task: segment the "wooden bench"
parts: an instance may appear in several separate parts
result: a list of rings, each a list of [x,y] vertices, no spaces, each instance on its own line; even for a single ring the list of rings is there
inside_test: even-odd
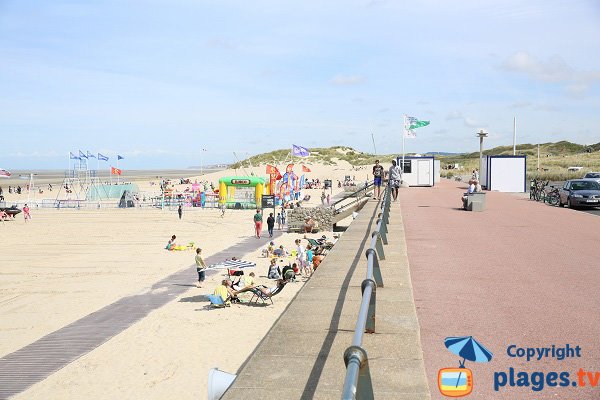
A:
[[[474,193],[466,194],[463,203],[463,209],[469,211],[483,211],[485,208],[485,193],[481,192],[476,192]]]

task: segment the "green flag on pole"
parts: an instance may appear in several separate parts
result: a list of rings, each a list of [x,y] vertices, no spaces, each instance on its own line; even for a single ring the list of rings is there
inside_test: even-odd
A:
[[[417,120],[415,121],[411,121],[412,123],[409,127],[410,130],[426,126],[430,124],[430,121],[423,121]]]

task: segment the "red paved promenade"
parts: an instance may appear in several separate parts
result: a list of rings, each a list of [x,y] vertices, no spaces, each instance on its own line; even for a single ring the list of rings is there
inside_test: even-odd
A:
[[[468,212],[460,210],[460,197],[467,187],[459,182],[444,180],[432,188],[411,188],[399,190],[416,306],[421,329],[421,337],[428,380],[433,400],[442,397],[437,389],[437,375],[439,368],[458,367],[459,358],[445,348],[443,341],[446,336],[473,336],[495,354],[490,363],[466,362],[466,367],[471,368],[474,376],[474,391],[468,398],[497,399],[600,399],[600,380],[596,388],[591,388],[586,375],[586,387],[551,387],[545,382],[541,391],[532,391],[531,372],[570,372],[570,381],[577,381],[579,368],[600,373],[600,217],[577,211],[552,207],[510,194],[488,192],[485,212]],[[512,358],[507,355],[507,347],[513,344],[519,347],[562,347],[567,344],[581,347],[580,358],[567,358],[561,361],[551,358],[527,361],[523,358]],[[508,372],[511,367],[517,372],[528,371],[530,387],[504,387],[494,392],[494,372]]]

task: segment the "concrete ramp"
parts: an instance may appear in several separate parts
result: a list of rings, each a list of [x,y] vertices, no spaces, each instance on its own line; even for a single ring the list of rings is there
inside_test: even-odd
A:
[[[333,223],[334,225],[353,214],[353,212],[357,212],[361,210],[368,201],[368,198],[364,198],[357,201],[355,199],[354,203],[345,207],[335,211],[333,218]]]
[[[361,300],[361,283],[366,275],[366,261],[365,252],[369,245],[371,233],[375,228],[379,202],[372,200],[363,205],[362,211],[330,252],[312,278],[308,281],[238,372],[238,377],[223,398],[228,400],[252,398],[269,399],[340,399],[346,370],[343,359],[344,350],[351,344]],[[413,298],[404,237],[404,232],[399,204],[394,202],[390,217],[389,234],[390,244],[385,247],[386,260],[382,262],[382,273],[385,286],[377,289],[376,333],[365,335],[363,346],[368,354],[375,399],[430,399],[425,373],[419,336],[419,328]]]

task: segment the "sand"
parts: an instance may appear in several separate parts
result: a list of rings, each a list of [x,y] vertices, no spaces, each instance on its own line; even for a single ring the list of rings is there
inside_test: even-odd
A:
[[[0,278],[0,356],[6,355],[123,297],[147,291],[156,282],[182,269],[189,269],[189,290],[100,346],[19,395],[16,399],[79,398],[113,399],[136,398],[160,398],[197,399],[206,397],[208,370],[213,367],[235,373],[303,285],[303,282],[291,283],[276,298],[273,305],[258,307],[237,304],[225,309],[207,309],[204,295],[211,293],[223,276],[219,274],[209,278],[202,289],[194,287],[197,275],[193,266],[194,251],[168,252],[163,249],[170,236],[176,233],[179,244],[191,241],[202,247],[204,256],[210,256],[253,235],[252,210],[229,210],[222,219],[217,209],[186,209],[182,220],[172,211],[149,208],[122,209],[110,208],[73,210],[32,208],[32,220],[26,223],[20,214],[16,220],[0,224],[3,244]],[[314,172],[305,174],[310,178],[341,180],[347,175],[366,175],[366,168],[358,171],[347,164],[335,166],[308,165]],[[256,249],[239,257],[257,263],[256,272],[258,283],[273,285],[266,277],[269,261],[261,256],[261,250],[269,241],[265,226],[264,238],[256,239]],[[276,242],[292,249],[294,240],[304,235],[284,233]],[[236,173],[224,170],[197,178],[216,183],[219,177]],[[311,204],[320,204],[320,190],[311,190]],[[148,180],[139,182],[141,190],[153,190]],[[265,175],[263,166],[254,168],[255,175]],[[341,190],[334,186],[332,196]]]

